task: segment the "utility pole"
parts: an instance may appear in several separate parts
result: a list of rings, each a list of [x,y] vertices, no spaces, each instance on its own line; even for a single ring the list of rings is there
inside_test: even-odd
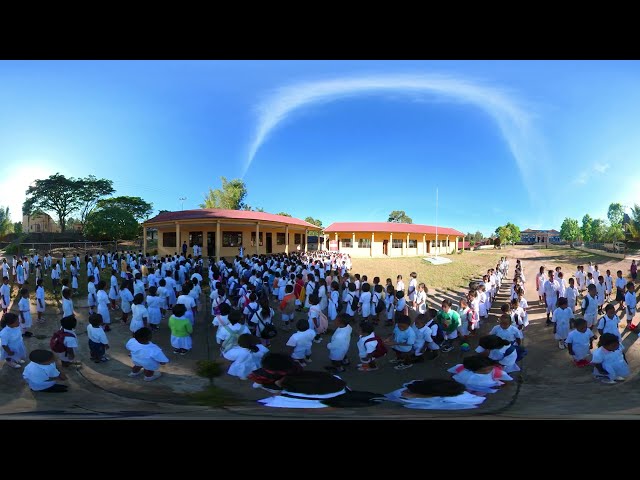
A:
[[[186,197],[180,197],[179,199],[181,202],[181,210],[184,210],[184,201],[188,198]]]

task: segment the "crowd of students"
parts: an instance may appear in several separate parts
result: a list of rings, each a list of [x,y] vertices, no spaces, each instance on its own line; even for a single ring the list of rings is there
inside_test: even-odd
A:
[[[522,345],[528,321],[528,304],[524,296],[525,275],[519,260],[515,264],[513,276],[509,277],[509,261],[504,257],[454,305],[448,298],[433,309],[428,301],[428,287],[411,272],[407,289],[400,274],[395,282],[352,272],[350,255],[326,252],[265,255],[206,262],[200,257],[178,255],[159,257],[126,252],[121,254],[86,255],[89,322],[87,330],[91,360],[97,363],[108,361],[108,335],[113,316],[120,309],[122,322],[128,325],[132,335],[125,345],[132,358],[131,378],[143,375],[146,382],[160,377],[160,368],[170,360],[151,339],[166,315],[174,355],[185,355],[191,352],[195,318],[205,303],[201,285],[208,276],[211,320],[216,329],[215,338],[230,375],[253,380],[254,387],[277,392],[281,399],[262,402],[268,406],[282,406],[283,399],[294,394],[291,377],[308,369],[313,348],[326,340],[326,372],[314,372],[325,379],[349,369],[353,335],[355,330],[359,372],[371,372],[380,369],[379,359],[388,353],[395,370],[403,370],[457,348],[469,349],[468,341],[486,321],[497,294],[507,278],[512,278],[509,303],[501,306],[499,321],[487,335],[478,338],[477,355],[467,356],[462,363],[449,369],[452,383],[418,380],[384,397],[413,409],[445,404],[450,408],[472,408],[483,401],[470,397],[492,393],[520,369],[517,363],[526,352]],[[600,349],[594,352],[592,361],[599,376],[614,382],[625,376],[623,369],[608,352],[619,352],[608,335],[617,332],[617,316],[609,316],[610,306],[597,324],[593,311],[604,304],[603,296],[611,294],[614,283],[609,274],[602,276],[591,266],[587,275],[576,274],[565,288],[560,269],[536,276],[536,286],[561,349],[566,345],[579,366],[587,360],[595,328],[600,332]],[[4,276],[0,296],[5,314],[1,332],[2,356],[12,368],[21,368],[26,356],[23,337],[29,337],[31,325],[29,291],[23,285],[28,274],[18,286],[20,292],[19,315],[6,313],[10,302],[9,276]],[[76,321],[72,298],[77,288],[80,259],[77,255],[70,261],[72,286],[65,277],[61,280],[62,310],[59,333],[61,346],[51,358],[34,349],[29,359],[54,373],[49,365],[76,366]],[[632,329],[635,295],[631,281],[622,294],[616,280],[616,300],[626,303],[627,321]],[[42,266],[35,256],[35,268],[43,274],[66,271],[66,261],[55,262],[46,254]],[[41,275],[36,281],[36,308],[39,322],[46,307]],[[275,334],[292,331],[282,352],[271,351]],[[50,385],[31,385],[26,367],[25,377],[34,390],[61,391],[56,382],[61,376],[51,376]],[[590,292],[583,298],[584,322],[573,315],[583,286]],[[379,337],[379,325],[393,328],[390,336]],[[100,280],[100,271],[111,268],[110,282]],[[15,281],[22,262],[16,261]],[[462,394],[454,384],[461,384],[466,389]],[[441,390],[456,395],[436,395]],[[605,366],[596,361],[607,357]],[[596,277],[602,287],[590,280]],[[351,401],[358,396],[350,392]],[[428,403],[415,400],[429,398]]]

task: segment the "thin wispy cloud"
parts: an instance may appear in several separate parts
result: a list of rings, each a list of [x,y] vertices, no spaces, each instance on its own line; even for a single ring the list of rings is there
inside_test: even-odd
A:
[[[583,185],[587,183],[590,179],[598,175],[604,174],[610,167],[610,163],[596,163],[588,169],[582,171],[576,178],[573,183],[577,185]]]
[[[539,137],[533,126],[533,117],[529,110],[523,107],[523,102],[505,90],[446,75],[368,75],[357,77],[347,77],[285,86],[275,91],[261,102],[257,107],[258,121],[255,133],[249,148],[247,159],[243,167],[242,176],[246,174],[258,151],[276,128],[294,112],[304,107],[311,105],[374,92],[411,94],[414,99],[416,94],[436,94],[438,99],[468,103],[485,111],[496,123],[515,160],[524,182],[530,194],[543,183],[543,188],[548,182],[546,160]]]

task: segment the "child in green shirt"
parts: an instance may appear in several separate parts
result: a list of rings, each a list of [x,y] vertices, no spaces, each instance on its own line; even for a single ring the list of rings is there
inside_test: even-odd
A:
[[[168,323],[171,331],[171,344],[174,349],[172,353],[177,354],[184,355],[192,349],[192,342],[191,335],[193,331],[193,327],[190,320],[185,316],[186,312],[186,306],[183,304],[175,304],[172,309],[173,314],[170,318]]]

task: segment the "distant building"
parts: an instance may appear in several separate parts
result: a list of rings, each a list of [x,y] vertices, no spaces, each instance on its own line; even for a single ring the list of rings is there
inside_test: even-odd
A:
[[[37,215],[23,215],[22,225],[24,233],[60,233],[60,228],[56,222],[47,214],[41,214]]]
[[[330,251],[338,251],[342,253],[349,253],[352,257],[409,256],[441,254],[449,254],[455,252],[459,247],[459,241],[464,238],[465,234],[452,228],[438,227],[436,241],[436,226],[387,222],[336,222],[324,229],[327,239],[327,246]]]
[[[521,232],[521,243],[530,244],[544,244],[549,243],[554,244],[561,243],[560,232],[553,229],[549,230],[539,230],[527,229]]]

